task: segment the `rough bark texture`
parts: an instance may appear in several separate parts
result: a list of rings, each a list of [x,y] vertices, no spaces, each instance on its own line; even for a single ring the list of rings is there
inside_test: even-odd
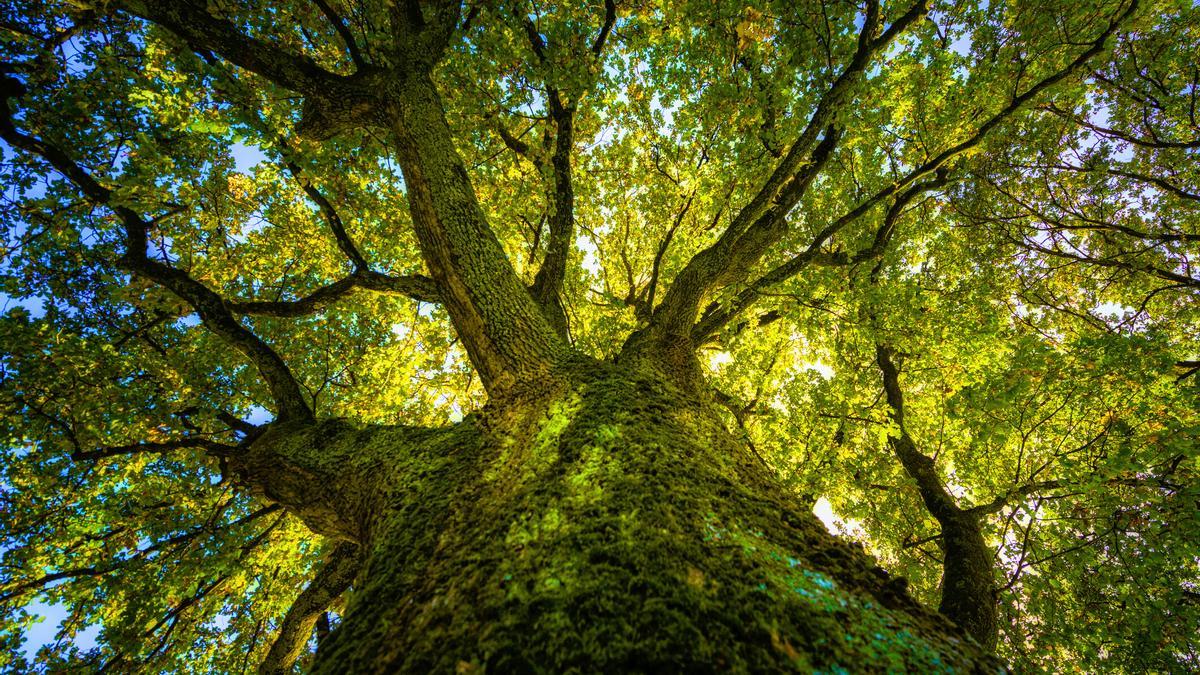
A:
[[[314,672],[577,672],[850,671],[995,672],[1001,666],[944,618],[920,606],[906,594],[903,580],[890,578],[858,549],[832,538],[804,505],[782,490],[759,458],[727,432],[710,401],[670,383],[663,373],[626,365],[587,363],[575,368],[570,381],[554,390],[492,404],[481,414],[440,432],[354,427],[337,421],[296,428],[261,440],[260,455],[300,457],[331,496],[305,518],[317,529],[362,542],[366,558],[343,623],[320,649]],[[357,499],[346,500],[338,484],[357,485]],[[321,509],[347,515],[317,517]]]
[[[903,396],[899,382],[899,372],[889,346],[876,345],[877,362],[883,375],[885,395],[899,432],[890,438],[890,446],[909,476],[916,484],[927,510],[939,522],[944,556],[940,611],[988,649],[994,649],[998,638],[997,590],[993,569],[993,550],[985,543],[978,515],[959,506],[956,499],[945,487],[936,469],[934,460],[920,451],[905,427]]]
[[[415,231],[430,272],[442,291],[441,297],[471,359],[490,393],[501,393],[521,380],[528,381],[546,376],[564,356],[565,347],[508,262],[477,201],[471,182],[453,143],[438,92],[426,75],[414,74],[405,83],[397,103],[395,135],[397,155],[404,174]]]
[[[322,567],[293,603],[282,621],[275,639],[264,661],[259,668],[259,675],[284,675],[293,672],[294,665],[303,653],[310,639],[330,604],[348,588],[359,570],[358,548],[351,544],[341,543],[333,549]],[[324,633],[328,633],[327,625]]]

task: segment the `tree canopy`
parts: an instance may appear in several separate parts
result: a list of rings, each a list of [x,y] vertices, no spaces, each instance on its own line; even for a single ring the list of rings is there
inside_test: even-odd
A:
[[[341,588],[322,590],[341,552],[288,509],[237,479],[227,463],[275,421],[344,418],[359,423],[443,426],[462,420],[572,353],[610,360],[638,340],[684,345],[734,428],[786,484],[908,583],[916,598],[949,612],[940,583],[954,557],[950,531],[970,519],[987,552],[1000,656],[1022,668],[1177,672],[1200,667],[1200,350],[1200,69],[1200,7],[1185,0],[949,1],[617,0],[587,3],[180,0],[4,0],[0,20],[3,255],[0,378],[0,668],[26,668],[20,645],[40,605],[62,604],[69,615],[35,659],[42,669],[239,672],[259,667],[294,604],[320,605],[318,636],[337,623]],[[457,156],[409,170],[427,137],[452,141]],[[483,215],[454,221],[437,180]],[[438,96],[442,118],[408,101]],[[73,640],[99,627],[95,645]]]

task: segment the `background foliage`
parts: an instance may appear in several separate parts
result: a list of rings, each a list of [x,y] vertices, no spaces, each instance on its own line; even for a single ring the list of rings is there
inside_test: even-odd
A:
[[[875,344],[886,342],[899,352],[908,430],[964,508],[984,508],[1002,611],[1000,654],[1023,668],[1180,672],[1200,666],[1200,487],[1197,483],[1200,176],[1196,54],[1200,46],[1200,11],[1192,2],[1160,1],[1141,7],[1082,73],[1039,95],[947,166],[942,184],[896,207],[868,210],[820,245],[815,263],[761,293],[754,307],[707,340],[701,355],[729,420],[779,473],[936,605],[941,567],[937,525],[887,443],[895,430],[875,363]],[[231,483],[203,443],[238,444],[269,418],[269,394],[249,363],[206,330],[180,299],[119,269],[121,227],[42,160],[4,145],[0,422],[0,668],[238,672],[257,666],[277,624],[326,548],[296,520]],[[436,73],[451,124],[481,203],[517,271],[532,282],[553,210],[549,89],[575,105],[575,250],[568,267],[565,302],[574,345],[599,357],[612,355],[691,256],[711,243],[766,178],[854,50],[864,9],[853,1],[622,1],[602,60],[585,58],[604,9],[583,4],[468,3],[450,55]],[[297,96],[128,15],[51,1],[3,1],[0,58],[28,92],[11,112],[18,127],[67,149],[126,204],[157,215],[150,252],[230,299],[295,300],[351,271],[307,185],[329,197],[372,270],[397,276],[422,272],[400,173],[387,142],[364,130],[317,142],[297,136]],[[1119,9],[1112,1],[1038,3],[938,2],[872,66],[837,120],[844,136],[825,171],[789,216],[789,235],[758,264],[763,273],[802,253],[823,226],[959,142],[1041,79],[1063,68]],[[310,316],[242,318],[289,363],[317,415],[382,423],[445,424],[481,406],[483,392],[439,305],[361,289]],[[342,73],[354,68],[344,42],[317,3],[224,0],[209,7],[253,35]],[[369,60],[382,28],[376,0],[342,0],[333,4]],[[25,664],[19,644],[45,602],[69,608],[56,637]],[[851,262],[889,227],[886,252]],[[549,49],[540,59],[525,38],[529,19]],[[711,299],[721,308],[737,307],[739,287]],[[72,640],[87,627],[100,627],[95,645]],[[192,447],[140,447],[185,438],[201,439]]]

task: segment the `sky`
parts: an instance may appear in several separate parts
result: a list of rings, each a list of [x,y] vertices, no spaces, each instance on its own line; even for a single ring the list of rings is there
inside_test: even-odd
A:
[[[40,599],[27,606],[27,611],[44,618],[39,622],[34,624],[24,633],[25,641],[21,648],[26,661],[32,662],[38,650],[43,646],[54,643],[57,632],[68,615],[68,608],[62,604],[51,604]],[[94,647],[100,631],[100,626],[89,626],[75,636],[73,642],[79,649],[86,650]]]

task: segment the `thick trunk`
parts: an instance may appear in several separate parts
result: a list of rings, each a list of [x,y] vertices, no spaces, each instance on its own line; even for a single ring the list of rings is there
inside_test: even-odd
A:
[[[757,457],[727,433],[709,402],[665,383],[658,373],[605,364],[588,364],[571,384],[533,398],[498,404],[444,433],[355,430],[338,424],[304,434],[330,456],[345,456],[347,443],[378,459],[353,462],[355,478],[372,497],[346,503],[361,526],[338,526],[363,541],[367,562],[356,582],[343,623],[320,647],[315,672],[624,672],[826,670],[995,671],[1000,666],[946,620],[909,599],[902,580],[891,579],[858,550],[831,537],[804,506],[781,489]]]

